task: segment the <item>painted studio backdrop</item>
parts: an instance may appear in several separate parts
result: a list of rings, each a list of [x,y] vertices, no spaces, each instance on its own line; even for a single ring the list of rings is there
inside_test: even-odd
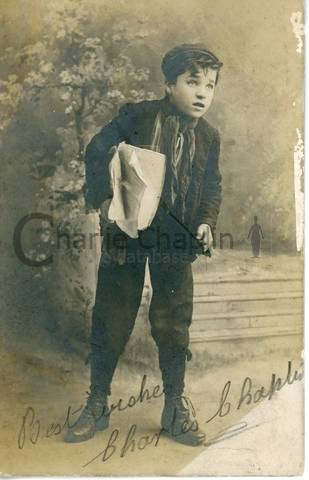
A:
[[[96,211],[86,212],[83,193],[85,148],[94,134],[110,121],[124,103],[163,97],[165,91],[159,62],[167,50],[180,43],[204,42],[224,62],[214,100],[206,118],[219,129],[222,143],[220,161],[223,184],[223,201],[216,232],[216,247],[211,259],[201,258],[194,263],[196,320],[191,329],[193,359],[190,365],[196,395],[207,396],[209,417],[214,413],[224,381],[234,378],[239,385],[250,372],[258,385],[267,383],[273,370],[284,376],[290,360],[298,367],[302,345],[303,157],[303,51],[302,1],[210,0],[131,1],[87,0],[16,0],[8,2],[1,0],[0,56],[1,234],[1,353],[4,400],[1,412],[3,423],[0,451],[0,471],[13,474],[175,474],[180,472],[190,474],[295,474],[300,471],[302,460],[301,432],[302,408],[299,395],[295,431],[296,459],[282,464],[282,444],[267,461],[263,455],[253,462],[248,451],[222,465],[213,454],[207,464],[199,464],[186,471],[198,453],[172,445],[166,450],[140,453],[140,463],[134,453],[123,461],[113,458],[110,463],[92,464],[87,471],[77,462],[80,454],[87,458],[88,445],[79,451],[63,447],[60,434],[20,449],[17,444],[20,420],[30,404],[45,426],[53,421],[64,422],[68,404],[77,407],[88,384],[89,367],[85,363],[89,350],[88,338],[100,250],[98,215]],[[117,371],[116,388],[122,396],[126,378],[134,392],[145,372],[151,384],[159,381],[155,347],[150,335],[147,313],[152,288],[146,278],[143,299],[136,326]],[[212,423],[208,430],[213,433],[227,426]],[[205,375],[205,388],[197,391],[201,374]],[[240,408],[231,424],[242,419]]]

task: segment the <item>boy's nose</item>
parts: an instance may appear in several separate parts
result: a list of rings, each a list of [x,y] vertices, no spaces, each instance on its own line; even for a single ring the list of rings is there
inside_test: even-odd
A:
[[[202,91],[198,91],[197,93],[197,97],[200,99],[205,99],[206,97],[206,92]]]

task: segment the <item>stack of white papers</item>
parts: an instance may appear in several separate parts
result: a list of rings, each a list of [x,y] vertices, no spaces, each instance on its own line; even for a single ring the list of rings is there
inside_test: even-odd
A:
[[[143,230],[149,227],[154,217],[157,210],[162,192],[165,176],[166,162],[165,155],[154,151],[133,146],[122,142],[118,147],[110,163],[110,176],[112,184],[113,196],[108,213],[108,218],[119,226],[119,228],[132,238],[138,238],[138,230]]]

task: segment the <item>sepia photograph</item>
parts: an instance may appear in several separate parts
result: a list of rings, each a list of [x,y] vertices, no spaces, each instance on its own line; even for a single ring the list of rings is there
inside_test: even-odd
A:
[[[189,0],[11,0],[0,0],[0,32],[1,260],[0,326],[1,398],[0,475],[5,476],[301,476],[304,468],[304,4],[299,0]]]

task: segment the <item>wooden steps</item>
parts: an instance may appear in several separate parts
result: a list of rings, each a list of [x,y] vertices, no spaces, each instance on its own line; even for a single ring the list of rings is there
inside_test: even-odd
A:
[[[281,276],[247,276],[247,278],[235,276],[225,276],[201,279],[201,275],[195,280],[193,320],[191,328],[191,342],[198,342],[227,339],[238,339],[266,336],[298,334],[302,332],[303,324],[303,281],[299,275]]]

